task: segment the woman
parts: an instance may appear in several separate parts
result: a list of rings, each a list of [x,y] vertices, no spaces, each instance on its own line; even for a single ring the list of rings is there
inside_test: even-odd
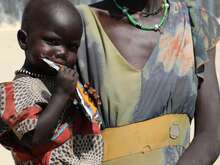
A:
[[[79,53],[79,67],[83,81],[90,81],[101,95],[102,105],[100,109],[103,119],[103,134],[105,147],[103,164],[139,164],[176,164],[205,165],[212,164],[218,157],[220,146],[220,129],[218,119],[220,115],[220,103],[219,90],[215,70],[215,46],[220,35],[220,28],[215,18],[199,7],[195,8],[193,1],[188,4],[173,0],[141,0],[137,1],[125,0],[104,0],[90,6],[80,5],[80,10],[84,21],[85,29]],[[189,146],[189,123],[194,116],[196,123],[195,137]]]

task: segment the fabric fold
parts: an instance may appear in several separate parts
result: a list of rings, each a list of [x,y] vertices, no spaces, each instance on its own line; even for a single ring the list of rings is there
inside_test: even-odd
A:
[[[205,69],[204,64],[205,64],[209,61],[208,52],[211,49],[215,47],[217,43],[220,39],[220,26],[218,22],[216,17],[205,9],[201,7],[196,6],[196,5],[195,1],[189,1],[188,4],[190,19],[192,26],[192,33],[194,45],[195,58],[196,64],[195,62],[196,68],[196,73],[198,77],[202,82],[204,78],[204,73]]]

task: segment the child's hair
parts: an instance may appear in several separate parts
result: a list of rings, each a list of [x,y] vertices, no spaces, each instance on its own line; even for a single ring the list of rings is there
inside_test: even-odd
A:
[[[34,27],[37,27],[45,22],[42,21],[50,21],[48,20],[44,20],[45,17],[43,16],[47,16],[52,17],[53,15],[54,10],[57,10],[57,12],[68,12],[69,15],[74,19],[81,22],[81,18],[79,13],[72,3],[68,0],[30,0],[27,4],[24,10],[22,18],[21,29],[25,30],[27,32],[31,32]]]

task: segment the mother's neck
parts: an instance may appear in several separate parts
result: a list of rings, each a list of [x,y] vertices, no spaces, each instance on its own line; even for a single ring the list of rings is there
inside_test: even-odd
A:
[[[160,8],[162,4],[163,0],[116,0],[119,5],[122,6],[127,7],[130,11],[131,12],[135,13],[135,12],[143,10],[145,8],[146,11],[151,12],[152,12]],[[113,3],[113,0],[105,0],[108,1],[109,3]]]

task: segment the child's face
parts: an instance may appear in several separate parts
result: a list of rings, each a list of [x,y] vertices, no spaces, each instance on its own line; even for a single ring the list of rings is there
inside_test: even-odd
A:
[[[31,65],[33,67],[41,72],[45,73],[50,72],[49,67],[42,62],[42,58],[46,58],[56,63],[67,66],[72,68],[76,63],[77,55],[77,51],[80,44],[81,34],[82,36],[81,22],[74,22],[72,17],[69,19],[65,17],[64,19],[60,13],[60,17],[55,17],[50,19],[50,21],[39,26],[34,28],[34,29],[28,36],[27,48],[26,53],[26,57]]]

